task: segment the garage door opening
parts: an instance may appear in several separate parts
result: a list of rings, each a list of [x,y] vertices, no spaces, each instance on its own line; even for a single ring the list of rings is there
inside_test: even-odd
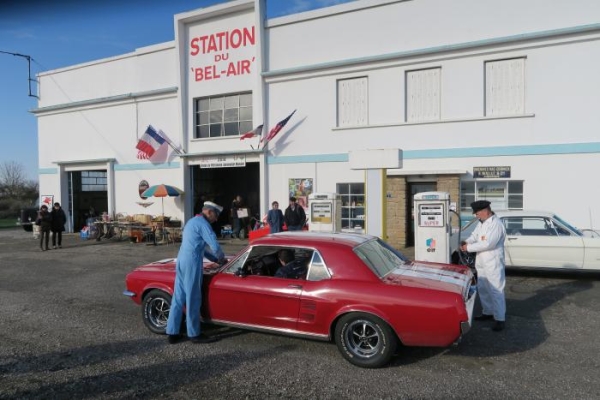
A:
[[[232,224],[231,213],[231,205],[236,195],[242,196],[244,206],[248,208],[250,217],[258,216],[260,209],[260,189],[259,166],[259,162],[249,162],[243,167],[209,168],[200,168],[200,166],[192,166],[191,170],[193,194],[194,214],[201,212],[203,202],[208,200],[215,202],[225,207],[218,220],[213,226],[215,232],[220,233],[222,225]]]
[[[68,175],[69,205],[69,209],[73,223],[74,232],[80,231],[83,226],[87,224],[86,220],[94,214],[94,217],[101,216],[103,212],[107,212],[108,208],[108,195],[107,174],[107,170],[70,171]]]

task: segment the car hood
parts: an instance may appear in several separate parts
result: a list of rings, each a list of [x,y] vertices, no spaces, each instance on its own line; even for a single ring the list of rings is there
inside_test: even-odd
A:
[[[155,273],[166,272],[174,272],[177,259],[175,258],[168,258],[140,266],[138,266],[134,271],[141,272]],[[213,271],[221,267],[218,264],[211,261],[204,257],[203,262],[205,272]],[[226,257],[229,259],[231,257]]]
[[[463,295],[467,293],[473,277],[472,273],[468,267],[459,265],[435,263],[431,262],[414,261],[408,262],[396,268],[384,278],[384,283],[412,287],[416,287],[451,292]]]

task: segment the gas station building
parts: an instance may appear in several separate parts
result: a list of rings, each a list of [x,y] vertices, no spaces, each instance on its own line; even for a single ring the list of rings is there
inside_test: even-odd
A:
[[[88,207],[111,214],[161,214],[161,200],[140,198],[140,187],[163,183],[182,188],[184,196],[164,199],[164,214],[186,221],[204,200],[213,200],[228,209],[235,195],[241,195],[253,215],[264,215],[276,199],[284,209],[291,194],[307,205],[311,193],[336,193],[341,200],[340,229],[374,234],[399,247],[413,246],[413,195],[424,191],[449,192],[451,206],[470,218],[470,202],[487,198],[495,209],[542,209],[553,211],[580,228],[600,227],[600,183],[587,174],[600,170],[600,120],[597,108],[600,103],[600,20],[600,2],[593,0],[520,1],[462,0],[363,0],[267,20],[265,0],[238,0],[174,16],[174,41],[141,48],[126,54],[38,74],[40,100],[34,112],[38,119],[40,194],[61,202],[69,215],[71,230],[80,230]],[[150,158],[145,158],[135,147],[150,125],[166,140]],[[240,136],[264,124],[263,136],[296,110],[281,131],[267,143],[258,137],[240,140]],[[227,224],[228,211],[218,223]]]

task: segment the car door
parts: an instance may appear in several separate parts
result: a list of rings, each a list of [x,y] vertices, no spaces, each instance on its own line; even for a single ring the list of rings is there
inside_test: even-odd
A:
[[[255,247],[244,256],[242,256],[225,270],[212,277],[209,287],[207,310],[208,316],[211,320],[251,327],[262,327],[277,330],[295,330],[298,316],[302,286],[298,279],[287,279],[264,275],[251,275],[244,273],[236,273],[241,268],[245,266],[246,260],[265,250]]]
[[[516,216],[502,218],[506,228],[507,235],[505,243],[506,261],[506,266],[519,267],[562,268],[583,268],[584,252],[583,241],[581,237],[571,234],[550,218],[542,216]]]

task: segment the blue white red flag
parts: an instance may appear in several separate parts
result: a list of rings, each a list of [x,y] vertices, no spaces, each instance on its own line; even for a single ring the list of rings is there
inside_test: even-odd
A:
[[[160,135],[150,124],[145,132],[137,143],[136,148],[147,155],[149,159],[165,142],[165,138]]]
[[[277,125],[270,130],[269,134],[261,139],[261,143],[264,142],[264,146],[265,145],[276,136],[287,123],[296,111],[295,109],[291,114],[284,119],[277,123]]]
[[[263,125],[261,124],[252,131],[250,131],[240,136],[240,140],[243,140],[248,138],[252,138],[257,136],[261,136],[263,128]]]

